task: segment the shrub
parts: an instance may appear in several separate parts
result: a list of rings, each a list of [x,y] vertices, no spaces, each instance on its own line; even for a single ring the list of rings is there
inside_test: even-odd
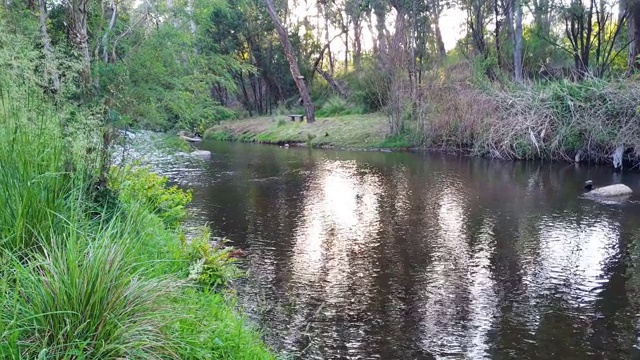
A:
[[[610,161],[610,155],[616,147],[621,145],[628,149],[640,150],[640,133],[638,105],[640,101],[640,86],[636,83],[590,79],[577,83],[564,81],[522,86],[488,86],[480,91],[466,79],[444,82],[432,81],[430,86],[422,90],[422,101],[417,104],[419,121],[418,127],[428,145],[468,149],[475,154],[512,159],[571,159],[580,150],[591,160],[597,162]]]
[[[319,117],[325,117],[345,115],[350,115],[359,114],[363,113],[362,109],[350,104],[347,100],[337,96],[335,96],[328,99],[324,105],[315,113]]]
[[[232,281],[240,277],[241,273],[235,264],[236,259],[230,256],[233,248],[225,246],[226,242],[222,241],[218,243],[212,241],[209,228],[205,226],[200,229],[199,234],[190,241],[182,240],[183,250],[183,254],[190,264],[189,279],[196,282],[201,285],[214,288],[226,286]]]
[[[349,83],[349,87],[351,90],[351,99],[354,104],[364,112],[373,112],[382,110],[388,104],[389,100],[391,80],[391,75],[377,68],[375,64],[366,62],[360,71],[351,73],[345,80]]]
[[[233,136],[227,132],[223,130],[219,130],[207,129],[209,130],[205,131],[203,136],[205,140],[225,141],[229,141],[233,139]]]
[[[109,187],[118,194],[119,199],[126,205],[140,202],[152,212],[160,218],[167,227],[174,228],[180,225],[187,215],[185,207],[192,199],[192,195],[190,191],[183,191],[174,186],[172,187],[166,187],[167,178],[153,173],[147,168],[142,167],[136,168],[129,166],[123,168],[113,167],[109,177]]]

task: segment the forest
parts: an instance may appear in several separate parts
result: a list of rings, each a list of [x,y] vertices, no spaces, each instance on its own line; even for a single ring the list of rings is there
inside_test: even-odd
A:
[[[614,151],[634,162],[640,136],[636,112],[640,97],[636,75],[640,45],[640,5],[637,1],[581,0],[421,0],[350,0],[295,2],[257,0],[175,1],[74,0],[13,2],[6,0],[2,10],[4,41],[22,45],[18,54],[6,47],[1,67],[17,72],[55,102],[77,104],[100,117],[103,125],[168,131],[182,129],[200,133],[222,121],[303,111],[308,119],[349,114],[383,114],[386,119],[385,137],[399,139],[403,146],[456,149],[479,155],[513,159],[535,158],[600,161],[610,161]],[[444,45],[441,17],[459,23],[460,34],[445,34],[456,43]]]

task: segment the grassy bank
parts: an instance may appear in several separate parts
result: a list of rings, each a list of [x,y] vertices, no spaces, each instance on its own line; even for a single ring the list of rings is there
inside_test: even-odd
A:
[[[226,121],[207,130],[204,135],[205,139],[252,142],[271,144],[300,144],[317,147],[327,146],[341,148],[393,148],[405,147],[410,144],[405,141],[399,141],[399,138],[387,138],[387,118],[381,114],[366,114],[364,115],[349,115],[326,118],[319,118],[312,124],[297,121],[293,122],[286,116],[261,117],[230,121]]]
[[[187,242],[181,224],[186,215],[185,206],[191,198],[189,194],[175,188],[166,188],[166,180],[144,169],[114,168],[108,173],[106,185],[98,181],[101,161],[100,152],[94,150],[103,139],[97,128],[81,137],[77,136],[62,111],[51,106],[40,96],[33,97],[17,88],[0,101],[0,252],[0,359],[274,359],[255,331],[248,327],[243,317],[234,310],[233,296],[224,289],[239,274],[229,249],[212,245],[205,229],[192,241]],[[74,121],[82,125],[88,122],[81,110],[75,113]]]

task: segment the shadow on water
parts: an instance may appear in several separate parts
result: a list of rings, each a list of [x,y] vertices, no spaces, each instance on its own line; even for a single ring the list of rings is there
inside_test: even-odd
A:
[[[214,154],[204,170],[181,175],[194,190],[194,221],[209,221],[219,234],[226,236],[250,255],[245,264],[251,276],[239,289],[242,301],[276,350],[302,358],[340,358],[429,359],[428,354],[451,359],[638,359],[638,288],[640,284],[633,270],[634,242],[640,233],[640,199],[636,196],[623,203],[600,203],[582,197],[582,183],[589,177],[598,185],[622,181],[639,193],[640,177],[636,174],[614,175],[606,168],[591,168],[562,164],[512,163],[429,154],[363,153],[293,149],[232,143],[208,143],[201,145]]]

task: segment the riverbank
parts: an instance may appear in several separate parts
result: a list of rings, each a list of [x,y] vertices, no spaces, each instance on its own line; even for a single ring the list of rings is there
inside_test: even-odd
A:
[[[277,116],[259,117],[230,121],[226,121],[207,130],[204,135],[205,139],[214,140],[252,142],[268,144],[291,145],[352,149],[407,148],[412,144],[399,137],[388,137],[388,125],[386,116],[378,113],[359,115],[350,115],[327,118],[319,118],[313,123],[290,121],[287,116]]]
[[[629,81],[606,81],[598,79],[589,79],[579,83],[565,81],[542,84],[474,84],[470,81],[434,82],[412,106],[406,106],[412,113],[400,112],[401,124],[395,127],[403,129],[400,134],[389,136],[390,119],[382,113],[321,118],[312,124],[288,121],[286,116],[264,117],[223,122],[209,129],[205,134],[208,139],[340,148],[345,149],[435,149],[475,156],[513,160],[545,160],[569,162],[614,163],[621,159],[627,167],[640,164],[640,111],[637,105],[640,101],[640,84]]]
[[[8,95],[2,94],[0,125],[0,217],[0,358],[5,359],[169,359],[275,359],[272,353],[235,307],[235,295],[227,288],[240,274],[229,247],[212,241],[207,226],[188,236],[182,224],[188,214],[185,208],[192,194],[167,185],[165,179],[145,169],[125,167],[109,168],[100,149],[102,137],[98,126],[90,127],[90,119],[80,108],[74,119],[80,127],[92,131],[77,133],[61,116],[64,112],[40,97],[28,97],[26,91],[18,88]]]

